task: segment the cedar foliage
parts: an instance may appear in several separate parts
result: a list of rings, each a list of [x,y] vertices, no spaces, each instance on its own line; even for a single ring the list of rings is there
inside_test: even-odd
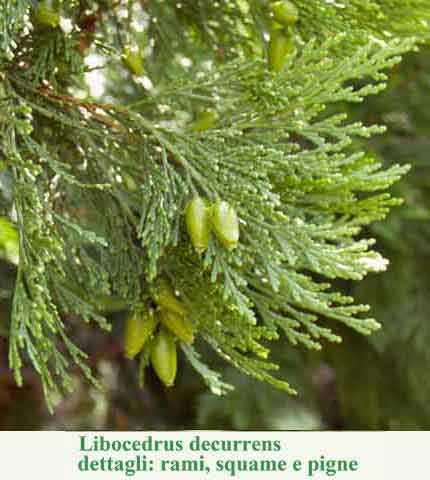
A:
[[[371,145],[373,152],[384,159],[386,164],[412,162],[411,172],[396,185],[396,192],[406,200],[401,209],[395,209],[386,222],[376,224],[371,227],[380,247],[390,260],[390,268],[384,276],[369,277],[365,282],[351,286],[351,292],[358,298],[366,298],[371,304],[376,317],[381,321],[383,328],[378,334],[363,341],[358,338],[344,338],[350,349],[334,352],[332,363],[338,377],[342,413],[347,427],[356,428],[428,428],[430,424],[430,411],[428,401],[430,397],[430,384],[427,373],[430,357],[428,346],[430,337],[428,300],[429,282],[428,268],[429,252],[428,238],[430,234],[429,213],[430,190],[428,156],[429,146],[429,114],[428,110],[429,86],[428,70],[430,58],[428,47],[421,49],[420,53],[408,56],[400,69],[392,72],[389,90],[373,100],[372,105],[362,105],[352,114],[386,122],[391,133],[387,136],[375,138]],[[361,358],[363,370],[368,374],[358,376],[358,368],[351,360],[353,356]],[[354,367],[349,371],[342,365],[348,363]],[[362,409],[363,402],[368,406]]]
[[[396,164],[385,169],[375,155],[363,152],[361,140],[385,131],[381,126],[367,126],[335,111],[342,102],[359,103],[385,88],[386,71],[398,63],[401,55],[429,39],[430,14],[426,0],[349,1],[343,6],[319,0],[295,0],[301,19],[293,31],[296,48],[279,75],[267,70],[267,33],[270,27],[269,2],[248,0],[196,1],[56,1],[6,0],[0,7],[0,151],[2,166],[2,214],[13,222],[18,236],[19,256],[9,331],[9,361],[19,385],[24,360],[28,358],[40,376],[49,408],[59,393],[72,391],[71,365],[76,364],[91,381],[98,384],[87,364],[85,352],[74,342],[70,319],[96,323],[101,329],[111,329],[110,314],[149,301],[160,277],[168,278],[186,307],[198,337],[239,370],[291,393],[296,393],[289,383],[273,374],[279,366],[267,359],[271,342],[282,336],[293,345],[319,350],[323,341],[338,342],[342,339],[325,321],[329,318],[367,336],[380,326],[367,312],[370,307],[354,303],[352,298],[329,284],[336,279],[361,280],[370,271],[385,270],[386,262],[373,248],[374,240],[362,229],[386,216],[391,206],[401,203],[385,191],[409,169]],[[229,252],[213,237],[206,252],[199,256],[188,241],[183,214],[186,203],[196,192],[212,203],[223,199],[235,207],[241,221],[239,247]],[[216,394],[231,389],[204,362],[194,347],[183,345],[184,354]],[[136,45],[143,56],[145,75],[134,76],[124,64],[122,54],[128,45]],[[41,2],[60,15],[58,25],[40,25],[35,14]],[[94,69],[104,74],[105,90],[99,99],[92,95],[87,82]],[[215,123],[202,132],[194,127],[201,113],[209,109],[217,114]],[[90,66],[95,55],[100,66]]]

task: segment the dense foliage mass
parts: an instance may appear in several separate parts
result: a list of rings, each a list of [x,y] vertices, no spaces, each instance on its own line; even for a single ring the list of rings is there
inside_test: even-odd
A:
[[[385,191],[409,169],[406,163],[382,166],[378,147],[372,151],[364,140],[385,130],[372,119],[364,123],[365,112],[345,108],[385,89],[386,71],[399,63],[401,55],[430,39],[428,0],[349,1],[342,4],[320,0],[294,0],[294,20],[283,20],[274,9],[273,2],[248,0],[198,1],[51,1],[9,0],[0,5],[0,123],[2,250],[5,261],[18,266],[4,290],[12,309],[6,329],[10,364],[20,385],[24,360],[28,358],[39,375],[50,408],[61,392],[74,389],[74,363],[97,385],[78,335],[99,336],[99,349],[108,337],[83,322],[94,322],[117,338],[125,328],[125,350],[130,358],[140,354],[138,363],[130,364],[136,379],[143,385],[150,363],[163,384],[170,386],[176,378],[178,351],[198,371],[214,393],[221,394],[233,388],[222,381],[204,344],[241,371],[293,394],[294,388],[273,373],[279,366],[269,359],[274,339],[318,351],[324,341],[339,343],[344,326],[365,336],[379,329],[379,323],[367,315],[368,305],[354,303],[349,282],[363,279],[367,273],[386,269],[387,261],[373,249],[373,233],[368,226],[385,218],[391,206],[401,203]]]

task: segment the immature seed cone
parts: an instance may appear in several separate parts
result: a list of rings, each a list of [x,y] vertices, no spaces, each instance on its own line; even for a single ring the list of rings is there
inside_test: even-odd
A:
[[[211,208],[211,221],[213,230],[221,244],[228,249],[232,249],[237,246],[239,239],[239,220],[236,211],[231,205],[224,201],[219,201]]]
[[[130,359],[132,359],[140,352],[147,341],[153,334],[158,323],[158,319],[152,309],[146,309],[144,310],[139,310],[131,312],[126,319],[124,339],[124,346],[125,356]]]
[[[165,329],[161,328],[153,343],[151,354],[151,363],[158,377],[167,388],[173,386],[177,370],[177,354],[175,341],[172,335]]]
[[[176,314],[184,315],[186,314],[186,310],[184,306],[180,301],[174,294],[166,279],[162,278],[158,282],[156,291],[154,295],[154,299],[160,308],[172,311],[178,313]]]
[[[215,126],[218,119],[218,113],[214,110],[208,109],[202,111],[198,113],[196,120],[192,126],[192,130],[196,132],[201,132],[209,129]]]
[[[193,330],[193,326],[187,317],[179,314],[175,312],[167,310],[161,310],[160,313],[161,324],[171,331],[174,335],[184,342],[191,344],[194,340]]]
[[[89,301],[92,305],[96,307],[96,311],[100,313],[107,314],[121,311],[126,310],[129,306],[129,302],[120,298],[114,296],[104,295],[99,295],[101,296],[92,297]]]
[[[205,204],[204,200],[199,196],[194,196],[187,205],[185,212],[185,217],[187,229],[192,244],[196,250],[200,253],[207,249],[210,235],[210,217],[208,209]]]
[[[138,378],[139,388],[143,389],[145,385],[146,369],[151,363],[151,357],[152,347],[154,342],[154,338],[152,338],[147,341],[143,347],[139,357],[138,372]]]
[[[286,27],[295,25],[297,23],[299,16],[299,12],[296,6],[292,2],[285,0],[273,2],[270,6],[271,11],[273,20],[282,25]]]
[[[268,57],[269,69],[274,72],[280,72],[284,67],[289,54],[294,51],[294,42],[292,34],[286,29],[272,28],[270,35],[268,50]]]
[[[144,75],[145,71],[142,55],[138,48],[133,46],[128,45],[124,49],[121,57],[124,64],[132,73],[138,76]]]
[[[47,1],[41,1],[38,5],[33,12],[32,16],[32,20],[35,26],[42,28],[55,28],[59,26],[60,22],[60,17],[59,13],[52,8]]]

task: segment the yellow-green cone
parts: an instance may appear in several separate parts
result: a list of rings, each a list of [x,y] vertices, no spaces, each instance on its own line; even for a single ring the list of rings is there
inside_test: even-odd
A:
[[[201,132],[209,129],[215,126],[218,119],[218,113],[214,110],[208,109],[202,111],[198,113],[196,120],[192,126],[192,130],[196,132]]]
[[[204,200],[199,196],[194,196],[187,205],[185,212],[185,217],[187,229],[192,244],[196,250],[200,253],[207,249],[210,235],[210,217],[208,209],[205,204]]]
[[[116,312],[127,309],[129,306],[129,302],[120,298],[114,296],[104,295],[99,295],[101,296],[93,297],[88,301],[96,308],[97,312],[107,314]]]
[[[213,230],[221,244],[228,249],[232,249],[237,246],[239,239],[239,220],[236,211],[231,205],[224,201],[218,201],[211,209],[211,221]]]
[[[158,323],[158,319],[152,309],[148,309],[140,311],[139,310],[131,312],[126,319],[124,339],[124,346],[125,356],[130,359],[133,359],[142,349],[144,345],[154,332]]]
[[[160,313],[161,324],[170,330],[178,338],[186,343],[192,343],[194,340],[193,327],[190,321],[184,316],[172,311],[166,310],[161,310]]]
[[[59,13],[54,10],[46,1],[41,1],[38,5],[33,12],[32,16],[32,20],[35,25],[39,27],[46,28],[55,28],[59,26],[60,22],[60,17]]]
[[[186,309],[180,301],[174,294],[168,283],[166,279],[160,279],[157,285],[156,291],[154,295],[154,299],[160,308],[170,310],[177,313],[181,315],[186,315]]]
[[[289,31],[285,29],[271,28],[268,50],[268,57],[269,69],[274,72],[280,72],[284,67],[289,54],[294,51],[294,42],[293,37]]]
[[[145,71],[142,55],[139,49],[135,47],[129,45],[124,48],[121,58],[125,66],[134,74],[138,76],[144,75]]]
[[[152,346],[151,357],[151,363],[158,377],[167,388],[173,386],[177,370],[177,354],[175,341],[172,335],[165,329],[161,327],[160,331],[156,337]]]
[[[273,2],[270,6],[271,11],[273,20],[282,25],[287,27],[295,25],[297,22],[299,17],[299,13],[297,8],[292,2],[285,0]]]

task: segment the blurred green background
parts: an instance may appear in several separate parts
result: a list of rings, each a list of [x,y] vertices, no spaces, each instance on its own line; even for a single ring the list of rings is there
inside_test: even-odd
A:
[[[13,244],[3,243],[1,248],[0,277],[0,429],[43,429],[47,428],[88,429],[176,429],[187,428],[218,429],[430,429],[430,301],[430,72],[430,50],[409,55],[390,75],[389,88],[381,95],[368,99],[364,105],[345,107],[352,116],[368,124],[385,123],[389,132],[363,144],[386,163],[410,163],[413,168],[395,187],[395,193],[405,199],[404,205],[393,210],[387,221],[376,224],[368,234],[376,238],[381,252],[391,261],[387,273],[371,275],[359,284],[345,283],[341,286],[360,301],[371,304],[375,318],[384,325],[382,331],[370,338],[365,338],[346,329],[340,332],[345,339],[341,345],[327,345],[320,354],[298,351],[282,340],[273,352],[282,366],[282,373],[300,393],[296,399],[234,371],[207,351],[207,358],[212,366],[223,372],[225,379],[236,386],[236,390],[224,398],[212,395],[186,362],[182,360],[175,389],[165,390],[151,373],[144,391],[138,388],[135,363],[123,359],[121,341],[122,315],[113,316],[113,334],[107,334],[94,327],[76,328],[74,336],[80,346],[90,354],[90,363],[107,387],[102,392],[87,384],[76,371],[76,393],[59,403],[54,416],[47,412],[38,378],[31,367],[24,371],[25,387],[16,387],[7,363],[7,338],[11,292],[15,273]],[[79,323],[77,319],[68,318],[71,328]],[[3,194],[7,194],[8,185],[3,183]]]

